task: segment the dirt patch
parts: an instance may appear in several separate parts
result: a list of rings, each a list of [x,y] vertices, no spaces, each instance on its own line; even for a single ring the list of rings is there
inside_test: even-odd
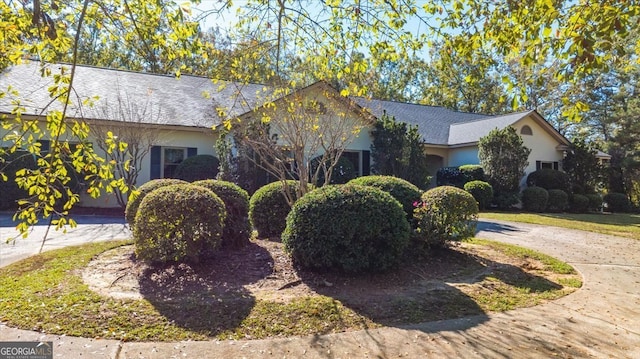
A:
[[[533,293],[564,288],[557,283],[561,276],[546,270],[544,264],[532,258],[513,258],[489,247],[465,244],[441,251],[428,258],[406,260],[396,269],[385,273],[361,275],[328,272],[322,273],[296,270],[280,242],[259,240],[239,250],[222,250],[204,264],[172,264],[152,266],[136,260],[132,246],[119,247],[105,252],[89,263],[82,275],[85,282],[93,290],[105,296],[134,299],[146,298],[155,302],[216,298],[246,300],[248,296],[260,300],[285,303],[298,298],[323,295],[337,299],[346,305],[383,323],[411,322],[410,313],[438,309],[438,303],[444,302],[455,317],[480,313],[481,309],[468,296],[488,291],[503,290],[501,286],[507,284]],[[435,313],[435,318],[447,317],[447,313]],[[426,305],[434,308],[421,308]]]

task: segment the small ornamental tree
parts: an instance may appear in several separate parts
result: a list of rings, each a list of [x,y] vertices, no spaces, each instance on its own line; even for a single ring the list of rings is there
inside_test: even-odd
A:
[[[524,145],[522,140],[513,127],[509,126],[503,129],[494,129],[486,136],[480,138],[478,155],[486,177],[488,182],[491,184],[496,196],[505,195],[519,192],[519,187],[520,179],[524,176],[524,171],[528,164],[528,157],[531,150]]]
[[[596,151],[585,142],[584,139],[574,139],[571,147],[562,162],[563,169],[569,176],[574,191],[586,193],[595,193],[595,191],[600,184],[602,179],[602,168],[596,156]]]

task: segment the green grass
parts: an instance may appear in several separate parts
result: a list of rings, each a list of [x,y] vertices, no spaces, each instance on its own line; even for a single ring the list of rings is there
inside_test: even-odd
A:
[[[568,228],[631,238],[636,239],[640,239],[640,214],[624,214],[620,213],[612,214],[594,214],[544,213],[542,214],[522,213],[484,212],[480,214],[480,218],[502,220],[544,225]]]
[[[81,272],[90,260],[104,251],[131,243],[126,241],[96,243],[50,251],[21,261],[0,269],[0,320],[10,326],[53,334],[138,341],[163,341],[225,339],[251,339],[340,332],[348,330],[453,318],[532,305],[565,295],[581,284],[576,275],[563,277],[565,288],[536,275],[508,279],[499,273],[480,281],[484,289],[468,292],[452,289],[430,296],[402,297],[395,303],[384,303],[377,309],[352,307],[334,298],[322,295],[301,297],[285,303],[257,299],[248,293],[241,293],[233,297],[193,297],[176,301],[154,302],[147,300],[124,300],[101,296],[90,290],[82,281]],[[536,258],[557,273],[572,273],[572,268],[550,257],[525,249],[483,240],[473,240],[476,245],[489,246],[512,256]]]
[[[542,262],[546,267],[545,269],[558,274],[576,274],[576,270],[568,264],[550,256],[533,250],[505,243],[482,239],[474,238],[466,242],[469,243],[490,247],[512,257],[523,259],[531,258]]]

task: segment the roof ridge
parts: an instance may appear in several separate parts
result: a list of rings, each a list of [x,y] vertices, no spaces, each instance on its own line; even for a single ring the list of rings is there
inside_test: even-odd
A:
[[[443,106],[429,105],[404,101],[392,100],[388,100],[373,98],[369,99],[364,97],[355,97],[353,98],[366,100],[371,101],[371,100],[399,104],[416,106],[423,107],[427,107],[443,109],[455,113],[484,116],[491,117],[497,115],[493,115],[484,113],[472,112],[468,112],[456,110]]]
[[[527,114],[531,113],[536,110],[523,110],[525,111],[520,111],[499,115],[491,115],[485,118],[473,119],[473,120],[458,122],[450,124],[450,127],[459,125],[463,125],[472,123],[477,122],[491,120],[503,117],[511,116],[519,114]]]

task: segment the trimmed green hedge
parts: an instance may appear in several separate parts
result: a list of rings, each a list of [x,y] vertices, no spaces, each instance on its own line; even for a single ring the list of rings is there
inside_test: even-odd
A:
[[[145,196],[137,212],[133,229],[133,238],[137,257],[148,262],[179,262],[184,261],[197,262],[206,257],[220,245],[226,213],[224,202],[213,192],[203,187],[190,184],[175,184],[156,189]]]
[[[425,251],[431,248],[446,247],[450,242],[463,240],[474,236],[477,224],[478,208],[476,201],[472,195],[461,189],[451,186],[440,186],[425,192],[421,197],[421,202],[414,212],[414,218],[417,224],[416,239]]]
[[[548,198],[547,211],[552,212],[562,212],[568,208],[569,201],[569,197],[566,191],[558,189],[552,189],[548,191]]]
[[[629,199],[627,195],[623,193],[612,192],[605,195],[603,200],[606,205],[607,210],[610,212],[623,212],[623,213],[631,211],[631,204]]]
[[[241,247],[249,243],[251,235],[251,228],[248,217],[249,205],[249,195],[245,190],[231,182],[211,179],[193,182],[193,185],[202,186],[212,191],[221,198],[225,205],[227,216],[225,222],[222,241],[222,246]]]
[[[408,218],[412,218],[416,202],[420,200],[421,192],[418,187],[403,179],[392,176],[374,175],[364,176],[352,180],[347,184],[351,184],[375,187],[384,191],[392,195],[397,200],[400,202]]]
[[[266,185],[258,189],[250,198],[249,211],[249,218],[252,225],[258,232],[259,236],[263,238],[280,237],[286,226],[286,217],[291,209],[284,196],[285,186],[282,181],[278,181]],[[286,186],[294,198],[296,189],[298,185],[298,181],[288,180]]]
[[[569,175],[562,171],[544,168],[544,169],[536,170],[528,175],[526,180],[527,186],[531,187],[534,186],[541,187],[547,190],[558,189],[565,191],[567,193],[571,193],[571,187]]]
[[[166,186],[170,185],[179,184],[187,184],[187,182],[177,179],[155,179],[145,183],[138,188],[139,194],[134,198],[129,200],[125,209],[125,218],[131,227],[133,227],[137,211],[141,203],[145,196],[156,189]]]
[[[311,191],[296,202],[287,218],[287,225],[282,237],[285,250],[291,254],[295,263],[306,268],[321,269],[335,269],[349,272],[380,271],[387,269],[397,264],[409,242],[410,228],[401,204],[388,193],[374,187],[347,184],[327,186]]]
[[[570,208],[572,212],[577,213],[584,213],[588,212],[589,208],[589,199],[587,196],[578,194],[573,194],[571,197],[570,204]]]
[[[464,185],[464,190],[470,193],[474,198],[477,202],[480,210],[486,209],[490,205],[494,195],[492,186],[488,182],[477,180],[472,181],[468,182]]]
[[[536,186],[532,186],[524,189],[522,193],[522,201],[523,207],[526,211],[533,212],[543,212],[547,207],[549,196],[548,191],[541,187]]]

